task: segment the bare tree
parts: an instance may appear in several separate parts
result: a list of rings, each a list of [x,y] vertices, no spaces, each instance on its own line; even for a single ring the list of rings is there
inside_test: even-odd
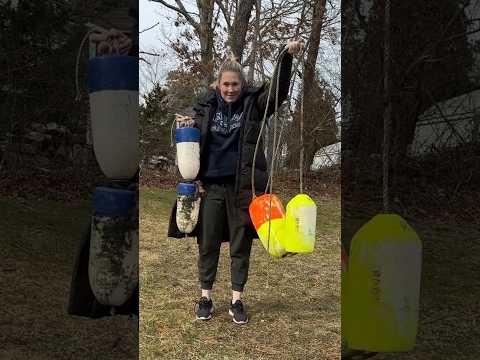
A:
[[[280,44],[285,44],[291,37],[295,25],[292,19],[307,2],[298,2],[291,0],[272,0],[263,7],[260,1],[252,0],[240,1],[218,0],[197,0],[195,12],[188,11],[185,4],[180,0],[171,1],[167,0],[150,0],[159,3],[171,10],[175,11],[181,20],[174,23],[178,26],[187,25],[182,37],[172,41],[175,50],[181,59],[200,75],[204,87],[212,80],[214,65],[214,58],[220,58],[229,50],[242,62],[251,66],[254,70],[250,70],[249,79],[255,78],[250,72],[264,72],[263,65],[255,62],[263,63],[265,59],[274,60]],[[200,45],[200,64],[196,64],[194,59],[196,54],[191,45],[197,39]],[[308,33],[302,27],[298,35],[303,36]],[[251,21],[251,16],[254,6],[256,7],[255,16]],[[193,36],[189,33],[188,26],[193,30]],[[241,60],[246,53],[245,61]],[[227,48],[222,44],[228,44]]]
[[[389,75],[391,86],[392,116],[392,153],[396,155],[393,164],[401,164],[414,135],[418,116],[437,101],[455,96],[466,92],[472,87],[468,80],[468,70],[471,66],[471,50],[466,40],[467,33],[464,10],[468,2],[461,1],[439,0],[432,5],[422,2],[391,2],[391,29],[401,29],[401,31],[392,31],[390,55],[392,59]],[[342,149],[361,157],[382,152],[384,95],[383,78],[383,40],[384,2],[374,2],[371,7],[364,5],[364,0],[354,3],[345,0],[342,4],[344,11],[342,26],[344,30],[342,38],[344,53],[342,60],[342,95],[345,100],[344,108],[350,111],[342,118],[347,121],[344,133],[344,145]]]
[[[252,47],[249,65],[249,70],[248,74],[247,79],[249,83],[254,83],[254,77],[256,60],[258,51],[258,46],[260,39],[260,30],[261,8],[261,0],[255,0],[255,14],[254,33],[252,43]]]
[[[140,79],[139,87],[140,95],[143,99],[147,94],[155,85],[155,84],[159,83],[164,76],[165,70],[162,65],[163,65],[164,57],[167,55],[160,53],[162,52],[158,50],[153,49],[150,51],[141,51],[142,54],[148,55],[148,60],[144,60],[147,64],[139,67],[140,75]]]
[[[235,16],[229,37],[229,44],[231,49],[233,53],[237,58],[240,63],[241,61],[246,41],[246,36],[249,26],[249,21],[253,7],[255,3],[255,0],[243,0],[238,3],[238,8],[236,9]]]
[[[181,0],[175,0],[175,5],[165,0],[149,0],[151,1],[160,3],[166,7],[177,12],[180,15],[184,17],[188,24],[192,26],[196,35],[200,43],[200,50],[201,66],[200,71],[202,75],[202,87],[206,89],[213,78],[213,60],[214,22],[214,0],[197,0],[197,4],[198,14],[194,14],[188,11],[187,10]],[[199,18],[195,19],[195,15]]]
[[[336,142],[335,106],[336,102],[332,92],[328,88],[324,81],[320,81],[317,71],[318,56],[323,27],[326,17],[326,0],[315,0],[310,9],[310,31],[307,42],[308,46],[306,60],[304,61],[303,76],[301,88],[302,92],[299,97],[290,127],[290,135],[287,142],[288,146],[288,164],[292,167],[298,166],[300,158],[302,168],[308,168],[312,163],[317,151],[321,148]],[[298,139],[305,140],[298,143]]]
[[[309,44],[304,72],[303,88],[305,99],[309,99],[311,94],[315,77],[315,68],[319,49],[321,33],[324,19],[326,0],[315,0],[314,5],[312,19],[312,27],[308,42]]]

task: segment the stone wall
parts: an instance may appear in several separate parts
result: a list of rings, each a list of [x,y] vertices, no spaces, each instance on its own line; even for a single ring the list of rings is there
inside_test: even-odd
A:
[[[46,124],[36,123],[31,123],[21,138],[15,137],[11,134],[7,134],[6,139],[3,144],[0,144],[0,153],[3,159],[3,166],[9,168],[23,166],[32,166],[38,168],[43,168],[50,169],[59,165],[71,167],[85,167],[96,166],[92,146],[86,143],[86,136],[84,132],[80,133],[73,133],[66,127],[57,123],[51,122]]]

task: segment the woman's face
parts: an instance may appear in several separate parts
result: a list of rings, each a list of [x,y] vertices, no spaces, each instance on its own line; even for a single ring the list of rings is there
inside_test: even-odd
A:
[[[241,91],[241,81],[240,77],[238,73],[229,71],[224,71],[221,76],[219,86],[221,95],[225,102],[229,103],[233,102],[238,99]]]

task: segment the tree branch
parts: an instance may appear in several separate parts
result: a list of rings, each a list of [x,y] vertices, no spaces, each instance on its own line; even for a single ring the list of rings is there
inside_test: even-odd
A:
[[[462,7],[458,8],[458,10],[453,14],[451,18],[443,29],[443,30],[439,38],[432,42],[427,45],[424,49],[422,53],[417,59],[413,60],[407,68],[403,75],[403,79],[398,83],[403,84],[408,75],[426,58],[428,58],[428,54],[432,52],[445,40],[445,36],[450,28],[450,27],[454,22],[457,18],[459,16],[464,12],[466,5]]]
[[[480,32],[480,28],[473,30],[456,34],[442,40],[444,42],[450,41],[460,37],[467,36],[475,33]]]
[[[215,32],[215,30],[218,24],[219,24],[218,20],[220,12],[220,8],[218,11],[217,9],[217,13],[214,17],[213,24],[213,30],[211,31]]]
[[[154,28],[160,24],[160,22],[157,22],[156,24],[141,31],[138,33],[140,34],[150,30]]]
[[[163,55],[161,54],[148,52],[144,51],[140,51],[139,54],[144,54],[153,56],[162,57]]]
[[[184,16],[186,20],[190,23],[190,25],[194,27],[197,32],[200,32],[200,24],[196,21],[195,20],[185,8],[180,0],[175,0],[175,1],[179,7],[176,7],[170,4],[163,0],[148,0],[152,2],[156,2],[160,3],[166,7],[177,12],[178,13]]]
[[[222,12],[224,16],[227,26],[227,31],[230,32],[231,26],[231,19],[230,15],[227,10],[222,1],[223,0],[215,0],[216,3]]]
[[[144,61],[146,64],[151,65],[151,63],[147,61],[147,60],[142,57],[139,57],[140,62],[141,61]]]

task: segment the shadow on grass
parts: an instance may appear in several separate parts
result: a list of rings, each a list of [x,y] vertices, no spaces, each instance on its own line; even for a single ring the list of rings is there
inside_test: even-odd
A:
[[[1,200],[0,205],[0,227],[2,235],[2,246],[0,252],[0,287],[2,291],[2,306],[0,310],[0,359],[130,359],[138,357],[137,321],[124,316],[98,319],[91,319],[69,316],[66,311],[74,259],[77,252],[81,237],[89,223],[90,209],[90,201],[80,201],[65,203],[43,201]]]

